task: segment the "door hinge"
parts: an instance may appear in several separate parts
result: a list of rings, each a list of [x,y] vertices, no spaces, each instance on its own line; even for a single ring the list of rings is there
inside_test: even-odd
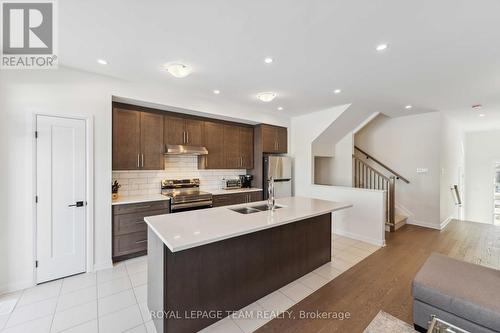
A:
[[[38,260],[36,260],[35,263],[35,267],[38,268]]]
[[[35,138],[38,138],[38,131],[35,131]]]
[[[38,203],[38,197],[36,194],[35,199],[35,203]]]

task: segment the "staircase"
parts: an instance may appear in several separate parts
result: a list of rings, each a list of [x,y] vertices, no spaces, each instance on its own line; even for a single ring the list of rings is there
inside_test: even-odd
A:
[[[363,159],[352,154],[353,162],[353,186],[359,188],[381,190],[386,191],[386,230],[392,232],[396,231],[406,224],[408,216],[400,214],[396,214],[395,202],[396,188],[396,184],[399,182],[410,183],[408,180],[375,158],[355,145],[355,149],[366,157]],[[364,159],[371,159],[376,165],[384,169],[385,173],[378,170],[368,164]]]
[[[399,229],[406,224],[408,217],[404,215],[397,214],[395,217],[395,231]]]

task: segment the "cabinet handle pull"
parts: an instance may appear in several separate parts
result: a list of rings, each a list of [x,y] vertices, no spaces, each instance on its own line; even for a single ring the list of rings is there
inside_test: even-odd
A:
[[[243,166],[242,157],[241,155],[240,157],[240,166],[242,167]]]
[[[140,165],[140,154],[137,154],[137,166],[139,169]]]
[[[147,239],[145,239],[143,240],[137,241],[134,243],[138,244],[147,242]]]
[[[141,224],[145,222],[141,219],[142,220],[138,220],[134,223],[137,224]]]
[[[187,132],[183,131],[183,143],[186,143],[186,133]]]
[[[189,133],[190,132],[186,131],[186,143],[189,143]]]
[[[144,154],[141,154],[141,162],[142,160],[141,164],[142,162],[142,167],[144,167]]]

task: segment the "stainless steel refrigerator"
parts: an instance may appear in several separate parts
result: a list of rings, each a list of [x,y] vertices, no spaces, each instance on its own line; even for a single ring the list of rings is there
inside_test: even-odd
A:
[[[265,155],[264,158],[263,168],[264,166],[263,179],[264,187],[263,189],[264,199],[267,199],[268,195],[267,191],[268,185],[268,180],[273,177],[275,184],[275,198],[291,197],[292,193],[292,158],[287,156],[269,155]]]

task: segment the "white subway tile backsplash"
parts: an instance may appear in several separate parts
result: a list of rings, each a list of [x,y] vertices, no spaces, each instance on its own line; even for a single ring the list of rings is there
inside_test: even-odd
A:
[[[113,180],[117,180],[122,186],[119,191],[121,196],[136,195],[155,194],[161,192],[161,180],[166,179],[177,179],[200,178],[201,188],[205,190],[213,190],[221,188],[222,180],[224,178],[236,177],[241,174],[245,174],[247,170],[241,169],[229,170],[198,170],[198,161],[196,156],[167,156],[165,159],[165,170],[151,171],[112,171]]]

